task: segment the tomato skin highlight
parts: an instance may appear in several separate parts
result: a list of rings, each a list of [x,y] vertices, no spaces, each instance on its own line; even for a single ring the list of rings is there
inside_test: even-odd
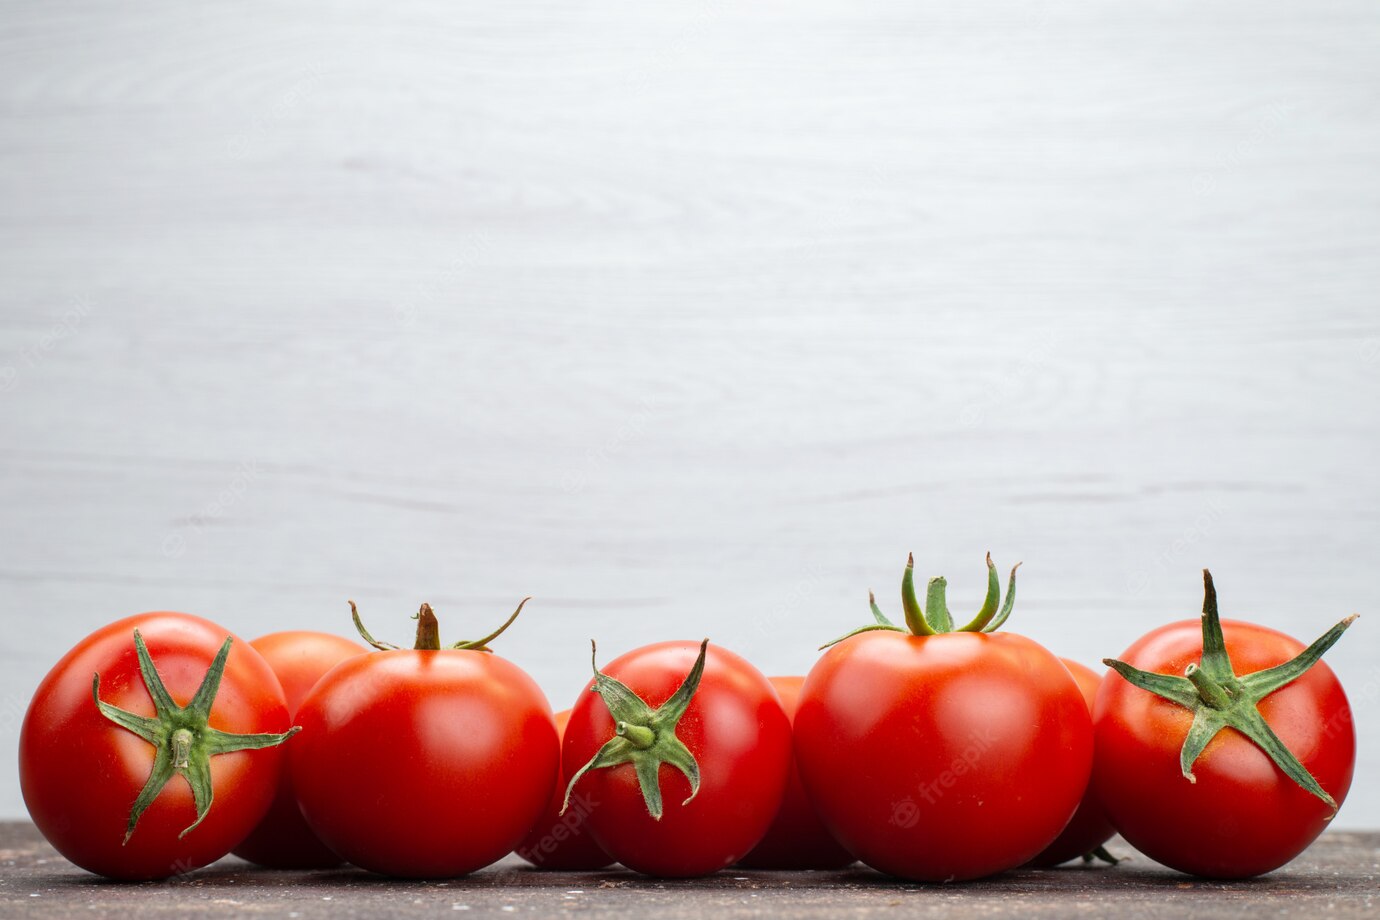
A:
[[[1048,868],[1082,857],[1103,844],[1116,833],[1090,782],[1082,801],[1070,822],[1055,840],[1031,862],[1032,866]],[[1067,658],[1061,660],[1076,681],[1090,714],[1103,678],[1095,671],[1079,662]]]
[[[156,750],[148,742],[102,717],[92,698],[92,674],[100,672],[102,700],[139,715],[154,716],[154,706],[140,674],[132,633],[137,627],[171,696],[179,706],[190,702],[229,631],[204,618],[177,612],[148,612],[118,620],[85,637],[57,663],[40,684],[27,711],[20,736],[20,782],[29,813],[43,835],[65,857],[85,870],[111,878],[128,881],[161,879],[207,865],[225,855],[252,830],[271,803],[284,751],[278,748],[240,751],[212,757],[214,801],[204,821],[179,841],[178,835],[196,819],[196,809],[190,787],[182,777],[174,777],[140,818],[127,844],[122,845],[131,807],[150,774]],[[235,636],[209,720],[212,728],[243,734],[286,731],[291,725],[283,692],[268,663],[247,643]]]
[[[590,809],[589,804],[578,790],[572,797],[570,808],[561,814],[568,777],[562,769],[546,809],[516,850],[517,855],[537,868],[549,870],[585,871],[603,868],[613,864],[612,858],[600,848],[585,824]],[[559,737],[563,737],[570,715],[569,709],[555,714],[555,721]]]
[[[791,725],[771,684],[755,667],[734,653],[710,643],[700,684],[675,733],[697,759],[702,780],[697,796],[685,805],[691,785],[680,771],[663,763],[659,772],[665,812],[659,821],[651,819],[631,763],[589,771],[578,781],[571,796],[582,793],[589,805],[587,824],[600,846],[616,861],[637,872],[664,878],[698,877],[718,871],[741,859],[762,838],[778,810],[786,785],[791,755]],[[637,648],[602,667],[601,672],[626,684],[651,708],[660,707],[674,694],[698,658],[699,642],[668,641]],[[567,775],[574,775],[615,733],[615,725],[602,699],[592,692],[592,680],[573,708],[563,742],[562,763]]]
[[[780,808],[765,836],[738,864],[750,868],[794,870],[811,869],[839,869],[852,864],[856,859],[832,837],[821,821],[805,790],[793,755],[787,786]],[[788,717],[794,719],[804,678],[797,676],[768,678],[777,692]]]
[[[1184,872],[1211,878],[1246,878],[1272,871],[1300,854],[1325,828],[1331,816],[1327,806],[1287,777],[1260,748],[1230,728],[1214,737],[1193,765],[1196,783],[1181,775],[1179,753],[1193,717],[1189,710],[1140,689],[1114,674],[1103,680],[1094,708],[1096,751],[1093,785],[1113,824],[1132,846],[1152,859]],[[1349,790],[1355,763],[1355,735],[1350,708],[1340,683],[1325,662],[1319,662],[1296,680],[1264,698],[1257,708],[1276,734],[1339,805]],[[1202,656],[1202,625],[1196,618],[1166,625],[1137,640],[1119,659],[1143,670],[1179,675]],[[1269,668],[1294,658],[1305,646],[1283,633],[1244,621],[1222,620],[1225,644],[1237,676]]]
[[[383,875],[418,878],[446,878],[467,874],[500,859],[521,842],[549,801],[558,774],[559,744],[549,705],[536,683],[516,665],[490,652],[447,649],[378,651],[344,660],[319,681],[300,708],[297,721],[303,728],[290,757],[292,781],[304,819],[324,844],[348,862]]]
[[[1026,863],[1054,840],[1072,816],[1086,788],[1092,757],[1092,729],[1087,707],[1069,671],[1045,648],[1019,634],[957,632],[921,637],[885,630],[857,634],[829,648],[806,678],[795,720],[797,756],[803,782],[825,825],[843,846],[874,869],[916,881],[960,881],[988,876]]]
[[[268,868],[291,869],[331,868],[343,861],[313,834],[300,814],[286,759],[280,770],[278,789],[268,812],[250,835],[233,850],[234,855]],[[317,681],[337,664],[350,657],[367,653],[367,649],[355,642],[333,634],[308,631],[284,631],[259,637],[250,643],[267,661],[282,685],[290,715],[294,716]]]

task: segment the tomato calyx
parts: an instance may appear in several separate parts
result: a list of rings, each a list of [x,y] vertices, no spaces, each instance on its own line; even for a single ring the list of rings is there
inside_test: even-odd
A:
[[[1115,866],[1129,859],[1129,857],[1120,857],[1116,856],[1106,849],[1105,845],[1098,845],[1097,847],[1081,855],[1081,859],[1084,865],[1090,865],[1096,861],[1100,861],[1106,865]]]
[[[917,636],[929,636],[953,632],[993,632],[1005,623],[1014,605],[1016,572],[1022,563],[1018,563],[1011,569],[1005,602],[1001,600],[1000,580],[989,552],[986,557],[988,572],[988,587],[984,603],[973,619],[963,626],[955,628],[946,600],[947,581],[943,576],[930,579],[927,586],[925,608],[921,607],[915,592],[913,554],[909,555],[903,575],[901,592],[905,626],[898,626],[883,614],[876,602],[874,593],[869,590],[869,605],[875,622],[856,629],[819,647],[825,649],[860,633],[882,630],[906,633]]]
[[[422,603],[418,613],[412,617],[417,623],[413,650],[465,649],[486,652],[493,652],[487,645],[504,633],[515,621],[531,597],[522,599],[512,614],[496,629],[482,638],[475,640],[463,640],[444,646],[440,642],[439,623],[429,603]],[[374,639],[363,624],[354,601],[350,599],[349,604],[355,626],[361,637],[370,645],[379,650],[400,650],[400,646]]]
[[[1189,664],[1182,676],[1144,671],[1115,659],[1104,659],[1104,663],[1137,687],[1191,710],[1195,715],[1180,751],[1181,772],[1191,782],[1197,782],[1191,767],[1215,735],[1224,728],[1233,728],[1263,750],[1283,773],[1330,808],[1335,815],[1338,805],[1274,732],[1256,707],[1262,699],[1302,676],[1324,655],[1358,616],[1354,614],[1340,621],[1311,645],[1288,662],[1252,674],[1236,675],[1225,646],[1214,585],[1210,571],[1203,569],[1205,591],[1202,619],[1203,650],[1199,664]]]
[[[301,729],[295,726],[282,733],[236,734],[209,727],[208,721],[224,672],[233,637],[227,636],[191,701],[185,707],[177,705],[163,683],[140,632],[136,628],[133,635],[141,676],[155,708],[155,717],[140,716],[100,700],[100,673],[93,674],[92,696],[99,711],[106,719],[144,739],[156,748],[150,776],[132,806],[122,845],[128,843],[141,816],[176,774],[183,776],[192,791],[197,813],[195,821],[179,833],[180,840],[202,823],[213,803],[213,788],[210,764],[211,757],[237,751],[270,748],[281,744]]]
[[[590,770],[612,767],[627,763],[633,764],[649,816],[659,821],[664,813],[659,777],[660,767],[665,762],[687,776],[692,792],[681,804],[686,805],[696,797],[700,786],[700,772],[697,760],[675,733],[677,724],[687,709],[700,683],[705,664],[708,638],[701,643],[697,659],[686,678],[671,697],[660,707],[652,710],[631,688],[599,671],[595,658],[597,651],[593,642],[591,662],[595,672],[595,681],[592,691],[600,695],[615,723],[615,733],[584,766],[573,775],[567,787],[561,813],[565,813],[576,784]]]

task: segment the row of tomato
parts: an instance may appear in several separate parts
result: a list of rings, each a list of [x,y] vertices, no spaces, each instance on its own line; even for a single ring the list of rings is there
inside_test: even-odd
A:
[[[1016,633],[1000,632],[1014,601],[1014,568],[1004,600],[989,556],[987,599],[973,620],[958,625],[947,608],[944,578],[931,579],[921,604],[909,561],[902,580],[903,625],[893,624],[871,600],[873,622],[831,643],[806,678],[767,678],[743,658],[715,644],[673,641],[638,648],[599,668],[571,710],[555,715],[528,674],[488,648],[522,610],[485,638],[443,645],[432,608],[421,605],[412,649],[374,640],[351,605],[357,629],[375,652],[337,635],[283,631],[244,644],[210,621],[180,613],[146,613],[117,621],[85,638],[54,667],[35,693],[20,736],[21,785],[31,816],[47,839],[75,864],[114,879],[157,879],[192,870],[232,852],[267,867],[309,868],[348,863],[395,877],[451,877],[477,870],[514,851],[542,868],[593,869],[615,863],[661,878],[699,876],[733,865],[788,869],[841,867],[857,860],[897,877],[926,881],[972,880],[1023,865],[1110,857],[1100,846],[1116,831],[1149,857],[1188,873],[1237,878],[1271,871],[1299,854],[1329,822],[1350,786],[1356,743],[1346,696],[1321,657],[1355,617],[1345,619],[1308,648],[1268,627],[1219,619],[1211,576],[1207,572],[1203,618],[1164,625],[1133,644],[1102,677]]]

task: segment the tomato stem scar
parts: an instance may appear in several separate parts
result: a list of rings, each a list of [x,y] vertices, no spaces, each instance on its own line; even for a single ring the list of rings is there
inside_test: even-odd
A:
[[[184,771],[189,765],[191,746],[193,739],[192,733],[186,729],[179,729],[173,733],[172,739],[174,752],[174,768]]]

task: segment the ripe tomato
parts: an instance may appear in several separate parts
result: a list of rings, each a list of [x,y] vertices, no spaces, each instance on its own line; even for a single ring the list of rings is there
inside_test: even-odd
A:
[[[373,641],[360,625],[361,635],[382,651],[345,659],[318,682],[298,711],[303,743],[290,756],[292,782],[305,821],[327,847],[357,866],[386,875],[422,878],[454,877],[482,868],[512,851],[543,812],[558,776],[559,744],[549,705],[535,682],[517,666],[487,651],[486,645],[503,629],[481,640],[441,648],[434,613],[424,604],[419,614],[415,649],[402,649]]]
[[[1079,857],[1090,858],[1094,857],[1113,864],[1117,859],[1106,852],[1101,846],[1114,835],[1115,830],[1097,799],[1090,783],[1078,808],[1070,822],[1055,840],[1029,864],[1039,867],[1052,867]],[[1102,679],[1096,672],[1079,662],[1065,658],[1061,660],[1075,680],[1090,712]]]
[[[592,804],[581,791],[571,797],[570,807],[562,812],[567,778],[562,770],[545,811],[516,851],[521,858],[541,869],[574,871],[594,870],[608,866],[614,861],[597,844],[584,825]],[[554,715],[559,736],[563,736],[571,713],[566,710]]]
[[[986,876],[1026,863],[1054,840],[1073,814],[1086,787],[1092,758],[1092,731],[1087,707],[1075,682],[1058,658],[1036,643],[1019,635],[990,632],[1009,615],[1014,589],[1014,569],[1005,607],[997,616],[1000,587],[989,557],[989,592],[981,613],[961,630],[955,632],[944,599],[945,580],[931,579],[925,613],[914,596],[911,562],[907,564],[902,593],[910,633],[890,624],[872,604],[877,623],[835,643],[805,678],[795,722],[796,752],[803,782],[823,822],[844,847],[873,868],[905,878],[924,881],[966,880]]]
[[[269,868],[291,869],[330,868],[342,861],[314,835],[301,816],[293,789],[289,771],[284,763],[274,800],[267,814],[251,834],[233,850],[234,855]],[[342,660],[367,652],[359,644],[334,634],[306,631],[284,631],[254,639],[250,644],[265,658],[283,686],[290,715],[295,715],[311,689],[322,676]]]
[[[820,820],[804,789],[793,759],[782,804],[765,836],[739,864],[745,867],[767,869],[836,869],[852,864],[855,860],[829,833]],[[770,682],[777,691],[788,717],[794,718],[804,677],[770,677]]]
[[[271,802],[278,777],[280,752],[272,748],[292,734],[283,692],[266,661],[250,646],[208,620],[182,613],[153,611],[119,620],[89,635],[61,659],[39,685],[26,715],[20,737],[20,782],[25,802],[37,827],[58,851],[84,870],[127,881],[163,878],[204,866],[225,855],[251,831]]]
[[[1283,865],[1307,847],[1326,826],[1349,790],[1355,762],[1355,735],[1348,701],[1334,673],[1319,660],[1355,617],[1344,620],[1307,649],[1284,633],[1250,623],[1220,620],[1211,576],[1206,571],[1203,619],[1171,623],[1140,638],[1116,661],[1106,661],[1126,679],[1110,675],[1101,685],[1094,709],[1096,740],[1094,787],[1112,822],[1130,844],[1154,860],[1181,871],[1209,877],[1240,878],[1262,874]]]
[[[746,660],[724,649],[690,642],[670,641],[642,647],[617,658],[600,671],[573,708],[563,743],[563,767],[572,777],[567,794],[582,794],[590,805],[587,824],[599,844],[612,858],[635,871],[662,877],[704,876],[738,861],[762,838],[780,805],[791,761],[790,723],[770,682]]]

